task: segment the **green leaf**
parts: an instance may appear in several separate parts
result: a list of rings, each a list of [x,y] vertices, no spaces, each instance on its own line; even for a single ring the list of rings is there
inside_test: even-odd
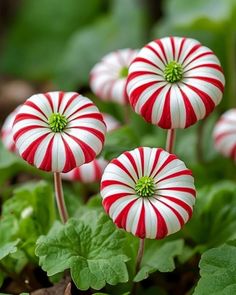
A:
[[[193,216],[189,223],[183,228],[183,232],[186,238],[191,239],[197,244],[201,244],[207,247],[213,247],[221,244],[228,240],[235,239],[236,235],[235,231],[236,225],[236,185],[234,182],[226,181],[219,182],[213,185],[203,187],[203,188],[198,190],[196,201],[196,205],[193,212]]]
[[[225,244],[217,248],[214,248],[207,251],[202,255],[199,266],[200,268],[200,275],[201,277],[194,292],[194,295],[206,295],[210,294],[219,295],[231,295],[236,293],[236,241],[229,244]]]
[[[88,84],[88,78],[91,68],[106,54],[120,48],[139,48],[144,42],[145,23],[144,21],[145,11],[136,0],[115,0],[111,2],[111,10],[109,14],[99,18],[89,26],[82,30],[78,30],[72,37],[65,50],[65,54],[60,63],[57,70],[55,82],[63,89],[70,89],[83,84]]]
[[[37,183],[32,183],[24,185],[14,190],[13,197],[5,202],[2,207],[2,217],[0,221],[1,240],[1,244],[5,245],[17,239],[21,239],[20,249],[26,253],[28,258],[31,258],[34,263],[36,259],[34,252],[36,239],[42,234],[46,234],[50,228],[55,219],[55,213],[54,198],[51,186],[45,182],[42,181]]]
[[[159,241],[151,241],[149,245],[145,249],[144,255],[140,270],[135,277],[133,281],[137,282],[141,281],[145,279],[152,273],[156,271],[165,272],[172,272],[175,268],[174,258],[182,253],[184,244],[183,240],[176,240],[174,241],[165,242],[161,246]]]
[[[140,141],[135,131],[129,126],[124,126],[120,128],[108,133],[106,137],[105,145],[102,154],[106,159],[110,160],[118,156],[122,153],[128,150],[131,150],[139,146]]]
[[[15,240],[17,241],[10,242],[3,245],[0,244],[0,260],[1,260],[7,256],[8,255],[16,252],[17,251],[17,247],[16,247],[20,241],[20,239]],[[1,244],[1,240],[0,242]]]
[[[120,282],[128,282],[128,274],[126,266],[127,257],[123,253],[122,247],[125,240],[123,232],[116,229],[111,220],[105,214],[101,214],[95,220],[96,224],[90,225],[90,223],[84,219],[70,219],[64,226],[57,222],[50,231],[47,236],[40,237],[37,242],[36,254],[39,258],[40,265],[47,272],[49,276],[53,275],[66,269],[70,269],[72,278],[77,287],[82,290],[86,290],[90,287],[97,290],[103,288],[106,284],[115,285]]]
[[[35,0],[24,0],[21,4],[20,8],[14,22],[11,27],[10,31],[8,32],[4,54],[2,60],[2,67],[4,71],[24,78],[45,80],[52,77],[57,64],[64,52],[66,43],[74,31],[90,23],[103,8],[99,0],[87,0],[85,6],[83,0],[68,0],[65,5],[64,0],[43,0],[39,1]]]

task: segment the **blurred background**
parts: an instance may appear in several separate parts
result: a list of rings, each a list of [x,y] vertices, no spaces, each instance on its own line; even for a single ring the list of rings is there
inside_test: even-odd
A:
[[[178,130],[175,152],[193,171],[198,194],[196,217],[186,230],[187,240],[196,241],[192,244],[206,245],[206,248],[218,245],[229,238],[235,237],[236,219],[236,182],[235,163],[230,159],[224,158],[214,150],[212,138],[212,129],[220,114],[228,109],[236,107],[236,0],[200,0],[196,1],[182,0],[30,0],[0,0],[0,125],[10,112],[34,93],[57,90],[76,91],[93,99],[102,112],[108,112],[124,123],[124,108],[114,103],[101,101],[91,93],[88,81],[90,70],[105,54],[117,49],[128,48],[140,48],[153,39],[171,35],[195,38],[215,52],[221,62],[226,78],[225,94],[221,103],[208,118],[185,130]],[[12,273],[32,275],[32,269],[27,266],[29,261],[38,264],[34,255],[35,243],[38,237],[49,229],[55,218],[55,213],[51,184],[36,184],[35,190],[29,189],[26,185],[23,191],[13,193],[15,187],[32,179],[50,179],[50,175],[29,166],[16,155],[7,151],[0,141],[0,243],[11,241],[18,237],[24,241],[23,250],[27,252],[28,258],[23,257],[21,249],[6,264]],[[130,150],[138,146],[165,147],[166,132],[145,122],[141,117],[131,111],[129,124],[107,135],[105,147],[102,154],[108,161],[126,150]],[[97,193],[99,186],[84,187],[73,184],[64,187],[69,213],[72,216],[83,201],[79,196],[87,197]],[[190,264],[190,269],[194,268],[196,273],[190,275],[190,279],[182,276],[184,282],[180,281],[182,268],[166,279],[166,289],[171,289],[170,294],[176,293],[181,284],[180,292],[191,289],[198,277],[198,265],[199,257],[195,258],[194,263]],[[11,290],[11,293],[18,294],[28,286],[11,286],[12,282],[6,280],[1,290]],[[21,212],[32,205],[37,215],[28,216],[29,223],[22,223]],[[29,290],[36,289],[44,285],[33,282]],[[7,275],[0,272],[0,287]],[[219,180],[231,180],[230,184],[226,182],[222,184]],[[13,227],[19,223],[19,230]],[[49,210],[49,195],[51,206]]]
[[[169,35],[186,36],[196,38],[215,52],[223,65],[227,81],[225,96],[218,110],[222,111],[236,105],[236,57],[235,52],[236,0],[202,0],[196,1],[178,0],[68,0],[37,0],[0,0],[0,101],[1,119],[23,100],[35,92],[45,91],[58,89],[88,92],[88,75],[93,65],[105,54],[113,50],[121,48],[140,48],[153,39]]]

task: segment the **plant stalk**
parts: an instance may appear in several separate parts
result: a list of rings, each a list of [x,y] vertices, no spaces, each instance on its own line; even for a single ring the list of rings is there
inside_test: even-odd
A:
[[[59,172],[55,172],[54,175],[55,193],[56,200],[59,213],[62,223],[66,223],[67,219],[68,221],[68,216],[67,209],[65,204],[63,190],[62,186],[61,175]]]
[[[166,146],[166,151],[170,153],[173,153],[175,141],[176,134],[176,130],[174,129],[168,129],[167,133]]]
[[[145,240],[146,239],[140,239],[139,242],[139,247],[136,260],[136,265],[135,269],[136,275],[140,269],[141,264],[144,252]]]

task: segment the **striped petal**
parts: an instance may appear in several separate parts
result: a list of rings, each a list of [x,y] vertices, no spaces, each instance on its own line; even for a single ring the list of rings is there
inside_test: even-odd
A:
[[[214,141],[216,150],[217,150],[222,154],[227,157],[228,157],[232,158],[236,163],[236,109],[230,109],[221,116],[218,122],[217,122],[213,132]]]
[[[60,172],[67,172],[85,163],[92,161],[100,152],[103,146],[106,127],[101,114],[95,105],[87,98],[75,92],[50,92],[48,93],[34,95],[28,99],[26,101],[19,110],[15,119],[13,126],[13,137],[20,155],[24,160],[40,169],[47,171]],[[57,132],[52,130],[49,121],[51,114],[60,114],[66,119],[67,123],[64,129]]]
[[[129,152],[126,152],[110,162],[105,169],[101,182],[101,195],[103,199],[103,205],[105,210],[113,220],[117,226],[141,238],[161,239],[180,230],[185,223],[190,219],[195,201],[195,193],[194,181],[191,171],[187,169],[184,163],[175,156],[159,148],[140,147]],[[141,197],[136,191],[136,184],[143,176],[152,178],[154,182],[154,191],[153,195],[146,197]]]
[[[99,63],[95,65],[90,74],[90,86],[92,90],[97,96],[103,100],[110,100],[122,105],[129,103],[125,87],[127,78],[126,75],[122,75],[122,70],[127,70],[132,61],[135,57],[137,53],[137,50],[127,49],[122,49],[110,53],[103,57],[103,59]]]
[[[135,112],[143,116],[145,120],[160,127],[165,129],[186,128],[209,115],[213,110],[221,101],[224,89],[225,81],[222,69],[219,61],[212,51],[195,40],[191,39],[176,37],[168,37],[153,41],[146,45],[137,55],[130,66],[127,81],[127,91],[130,102]],[[182,76],[178,82],[168,82],[165,77],[165,70],[169,63],[174,61],[182,67]]]
[[[10,113],[5,120],[2,126],[0,135],[2,142],[6,149],[14,153],[17,153],[17,151],[15,143],[13,139],[13,134],[12,129],[15,118],[21,106],[18,106],[15,110]]]
[[[101,179],[104,170],[108,163],[107,161],[102,158],[98,158],[86,164],[81,165],[81,166],[74,169],[67,173],[62,173],[62,178],[69,181],[76,181],[84,183],[90,183],[99,182]]]

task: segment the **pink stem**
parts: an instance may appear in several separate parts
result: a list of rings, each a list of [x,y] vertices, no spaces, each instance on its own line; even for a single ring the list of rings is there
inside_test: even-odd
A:
[[[167,135],[166,146],[166,151],[170,153],[173,153],[174,145],[175,144],[176,130],[174,129],[168,129]]]
[[[61,176],[59,172],[55,172],[54,175],[55,193],[56,200],[59,213],[62,223],[66,223],[66,222],[68,219],[68,215],[64,199],[64,197],[62,185]]]

